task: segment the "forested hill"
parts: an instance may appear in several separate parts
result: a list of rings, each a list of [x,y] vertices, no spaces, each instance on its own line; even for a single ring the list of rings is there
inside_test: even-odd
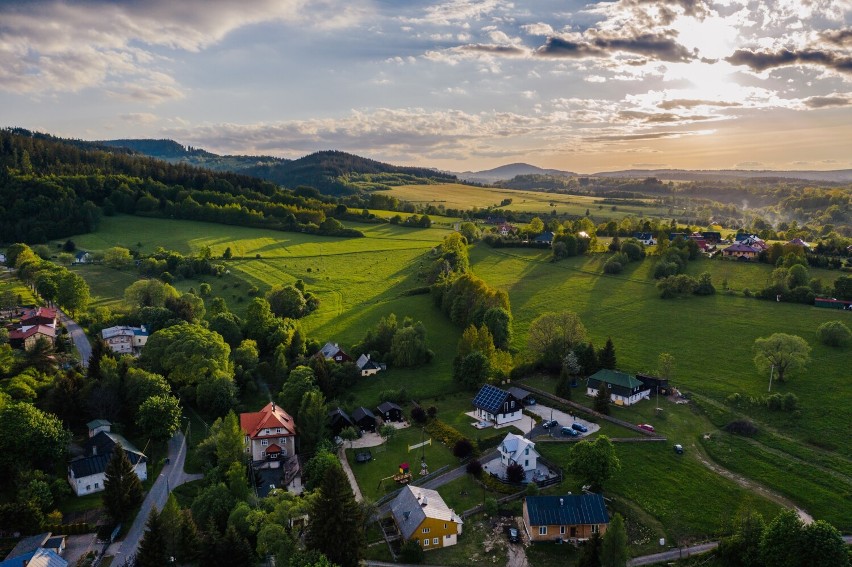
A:
[[[183,164],[172,164],[119,149],[113,150],[93,143],[61,139],[20,129],[0,131],[0,243],[21,241],[36,243],[94,230],[101,215],[120,213],[169,218],[175,218],[327,234],[358,236],[360,232],[345,229],[336,220],[327,218],[338,205],[336,199],[322,196],[310,189],[284,190],[272,183],[249,176],[226,172],[215,172]]]

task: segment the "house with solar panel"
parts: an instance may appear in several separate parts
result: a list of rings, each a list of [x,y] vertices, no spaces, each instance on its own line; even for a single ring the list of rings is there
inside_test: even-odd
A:
[[[482,421],[489,422],[498,426],[522,419],[523,403],[508,391],[486,384],[480,390],[473,399],[476,417]]]
[[[610,519],[602,495],[593,493],[575,495],[569,494],[561,496],[528,496],[523,501],[523,521],[525,530],[531,542],[556,541],[568,541],[577,542],[589,539],[596,533],[602,535],[606,532]]]

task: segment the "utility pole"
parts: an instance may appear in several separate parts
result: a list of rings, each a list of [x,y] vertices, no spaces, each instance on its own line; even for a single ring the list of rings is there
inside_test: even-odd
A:
[[[771,392],[771,389],[774,372],[774,364],[772,364],[771,367],[771,371],[769,383],[769,387],[768,392]]]

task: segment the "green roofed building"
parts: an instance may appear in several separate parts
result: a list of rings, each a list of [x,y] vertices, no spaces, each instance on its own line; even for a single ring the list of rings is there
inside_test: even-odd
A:
[[[650,397],[650,388],[635,377],[629,374],[615,370],[603,369],[588,378],[587,395],[593,397],[597,395],[602,383],[606,383],[610,391],[610,399],[615,405],[624,406],[632,405],[641,400]]]
[[[523,501],[523,520],[525,530],[531,542],[552,541],[556,540],[577,542],[589,539],[595,533],[604,534],[610,520],[603,497],[595,493],[576,495],[569,494],[561,496],[528,496]]]

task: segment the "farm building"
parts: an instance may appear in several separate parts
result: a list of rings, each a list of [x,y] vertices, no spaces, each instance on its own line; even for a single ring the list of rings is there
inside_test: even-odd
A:
[[[386,421],[398,422],[403,421],[403,413],[401,408],[397,404],[387,401],[382,403],[376,408],[379,415]]]
[[[352,358],[342,349],[341,349],[337,343],[327,342],[316,355],[321,356],[327,360],[337,362],[335,363],[351,362]]]
[[[852,310],[852,301],[839,300],[832,298],[821,298],[817,297],[814,304],[817,307],[845,310]]]
[[[668,379],[639,373],[635,377],[647,388],[654,394],[668,395],[669,389]]]
[[[391,513],[403,539],[417,541],[424,550],[439,549],[457,544],[457,538],[462,532],[463,521],[452,509],[448,507],[438,492],[433,490],[406,485],[391,503]]]
[[[593,397],[597,395],[601,382],[606,383],[610,391],[610,398],[613,403],[617,405],[632,405],[641,400],[649,398],[651,390],[639,380],[633,376],[623,372],[607,369],[603,369],[588,378],[587,395]]]
[[[522,402],[509,392],[487,384],[482,387],[473,400],[473,404],[476,409],[476,414],[479,419],[483,421],[493,422],[496,425],[500,425],[521,419],[523,406]]]
[[[523,467],[524,471],[531,471],[537,468],[537,460],[540,455],[535,449],[535,444],[522,436],[510,432],[503,440],[498,448],[503,466],[507,467],[513,464],[517,464]]]
[[[55,309],[43,307],[39,307],[34,309],[25,310],[22,314],[20,322],[20,326],[30,326],[43,325],[55,328],[57,326],[58,320],[57,313]]]
[[[362,431],[375,432],[376,428],[376,416],[368,409],[364,407],[359,407],[352,412],[352,419],[356,427],[360,428]]]
[[[594,533],[604,534],[610,520],[602,495],[594,493],[577,495],[568,494],[563,496],[527,496],[523,503],[523,518],[524,528],[530,540],[534,542],[562,540],[579,541],[590,539]]]
[[[9,333],[9,345],[13,348],[28,350],[32,349],[38,340],[43,338],[54,344],[56,335],[56,331],[54,327],[46,325],[29,325],[12,329]]]
[[[147,457],[124,437],[110,431],[111,427],[109,423],[104,420],[96,420],[97,425],[93,430],[90,426],[90,436],[84,444],[84,450],[85,456],[70,461],[68,465],[68,481],[77,496],[81,496],[104,490],[105,470],[116,445],[121,445],[133,467],[134,471],[141,481],[145,481],[147,477]],[[96,429],[97,433],[91,433]]]
[[[330,423],[330,428],[334,436],[338,436],[343,429],[354,426],[352,418],[339,407],[334,410],[329,411],[328,415]]]

